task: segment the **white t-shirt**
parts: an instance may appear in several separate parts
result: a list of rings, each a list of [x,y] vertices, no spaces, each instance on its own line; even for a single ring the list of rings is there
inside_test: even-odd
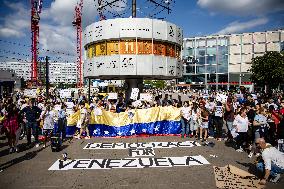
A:
[[[191,115],[192,121],[197,121],[198,117],[198,114],[200,114],[200,109],[198,108],[196,112],[193,110],[192,109]]]
[[[270,147],[265,149],[264,149],[262,153],[262,157],[264,161],[265,167],[265,169],[271,170],[271,164],[273,164],[282,169],[284,169],[284,153],[281,152],[274,147]],[[269,145],[268,143],[267,145]]]
[[[187,120],[191,119],[190,118],[190,109],[191,111],[190,107],[182,107],[181,110],[182,116]]]
[[[207,110],[211,113],[213,113],[213,111],[216,105],[215,102],[209,102],[208,104],[207,102],[205,106]]]
[[[247,117],[244,118],[239,115],[237,115],[234,120],[233,125],[236,125],[237,129],[237,132],[246,132],[248,131],[248,127],[249,121]]]
[[[257,122],[262,124],[259,126],[266,126],[267,122],[267,117],[265,117],[265,116],[261,114],[257,114],[254,119],[254,121],[258,121]]]
[[[54,127],[54,112],[52,111],[47,111],[46,113],[43,122],[44,120],[43,129],[53,129]],[[44,113],[43,111],[41,117],[43,118]]]
[[[223,117],[223,107],[221,106],[216,106],[215,109],[215,116],[219,117]]]

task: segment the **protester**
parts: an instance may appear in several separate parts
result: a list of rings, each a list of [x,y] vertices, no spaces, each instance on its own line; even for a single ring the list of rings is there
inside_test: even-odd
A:
[[[246,143],[248,127],[250,123],[249,122],[246,112],[247,111],[246,108],[241,108],[239,113],[235,118],[233,124],[233,126],[236,126],[236,131],[238,135],[236,143],[237,143],[237,152],[243,152],[243,148],[245,141]]]
[[[58,112],[58,130],[57,132],[60,136],[60,133],[63,141],[66,137],[66,131],[67,121],[66,108],[65,104],[61,104],[61,107],[59,111]]]
[[[200,134],[199,132],[200,139],[202,142],[207,140],[208,132],[208,120],[209,114],[207,110],[204,105],[204,102],[201,101],[199,105],[201,109],[201,117],[200,132],[199,130]],[[203,130],[204,132],[204,138],[203,135]]]
[[[280,178],[280,174],[284,172],[284,153],[281,152],[274,147],[270,144],[265,142],[266,141],[262,138],[258,138],[256,141],[257,146],[262,150],[262,156],[263,162],[261,162],[257,163],[257,169],[262,172],[264,172],[264,177],[261,179],[260,184],[265,185],[270,177],[272,177],[270,182],[277,182]]]
[[[233,129],[234,113],[235,112],[234,109],[233,102],[231,97],[230,97],[228,98],[227,99],[227,103],[226,101],[225,108],[224,119],[226,123],[227,131],[227,141],[232,141],[233,137],[232,138],[231,130]]]
[[[28,106],[24,107],[21,111],[21,113],[25,113],[26,126],[27,130],[27,146],[30,147],[31,145],[31,139],[32,131],[35,138],[36,147],[39,147],[38,134],[39,131],[38,124],[37,122],[41,120],[40,119],[41,109],[36,106],[34,100],[29,100]]]
[[[48,104],[47,103],[45,111],[42,112],[41,119],[43,119],[43,127],[44,139],[44,143],[43,148],[45,148],[46,147],[46,143],[48,139],[50,139],[53,135],[55,119],[55,116],[54,111],[51,110],[51,106],[52,105]]]
[[[10,148],[9,152],[12,153],[15,151],[16,152],[20,151],[19,150],[17,146],[17,144],[20,134],[20,130],[18,122],[18,111],[15,105],[14,104],[10,104],[7,109],[7,113],[3,122],[3,126],[6,132],[6,135],[8,139],[8,143]]]
[[[189,107],[189,102],[187,101],[185,101],[182,108],[181,109],[181,123],[182,129],[181,136],[183,139],[185,134],[186,136],[190,137],[189,133],[190,125],[189,127],[190,117],[191,107]]]
[[[86,135],[85,139],[90,139],[90,135],[88,127],[89,120],[88,117],[89,119],[87,108],[86,110],[85,104],[86,103],[82,102],[80,104],[80,118],[77,123],[77,127],[80,128],[80,132],[79,133],[75,138],[80,139],[84,131],[85,133],[86,131]]]
[[[222,135],[223,121],[223,116],[224,114],[222,102],[218,101],[215,107],[214,108],[214,123],[216,130],[216,134],[215,138],[219,141],[223,140],[222,139]]]

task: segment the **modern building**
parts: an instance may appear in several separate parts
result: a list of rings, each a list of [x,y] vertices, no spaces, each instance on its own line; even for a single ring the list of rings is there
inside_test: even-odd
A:
[[[50,63],[49,64],[49,75],[50,83],[55,84],[63,83],[74,84],[77,82],[77,70],[76,63],[57,63],[52,62]],[[31,76],[31,63],[29,62],[0,62],[0,69],[5,70],[14,70],[14,71],[18,77],[23,78],[25,79],[23,80],[30,80]],[[40,80],[44,80],[45,78],[45,63],[40,63],[39,61],[38,66],[38,76]]]
[[[263,55],[268,51],[277,51],[279,52],[284,50],[284,30],[281,30],[247,33],[223,35],[217,35],[197,37],[188,38],[184,38],[183,49],[184,71],[183,78],[178,81],[185,84],[189,84],[193,87],[225,89],[231,87],[229,86],[251,85],[250,78],[251,74],[249,71],[252,58]]]
[[[21,88],[21,78],[17,77],[16,73],[13,70],[7,69],[4,70],[0,69],[0,98],[4,96],[10,96],[14,91],[14,89],[18,89]]]

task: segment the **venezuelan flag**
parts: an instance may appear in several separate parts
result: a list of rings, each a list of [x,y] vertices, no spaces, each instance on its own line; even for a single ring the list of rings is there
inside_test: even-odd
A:
[[[102,110],[102,115],[94,115],[94,112],[91,113],[91,117],[89,125],[90,136],[105,137],[123,137],[135,135],[160,135],[175,134],[179,134],[181,129],[180,118],[180,109],[173,107],[154,107],[147,109],[139,109],[131,110],[131,112],[114,113]],[[76,124],[78,119],[80,115],[79,111],[69,117],[68,122],[68,126],[66,130],[67,135],[73,135],[76,130]]]

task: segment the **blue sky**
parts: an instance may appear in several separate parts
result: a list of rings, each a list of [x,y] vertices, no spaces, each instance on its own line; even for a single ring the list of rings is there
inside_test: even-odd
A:
[[[184,33],[184,37],[200,36],[214,34],[223,34],[262,31],[272,30],[284,28],[284,0],[239,0],[235,1],[227,0],[168,0],[171,5],[172,12],[168,15],[163,11],[155,17],[165,17],[165,20],[172,22],[183,28]],[[73,18],[74,6],[78,0],[44,0],[40,23],[40,56],[50,55],[54,60],[63,61],[70,61],[74,60],[74,56],[66,56],[66,54],[74,55],[76,51],[76,44],[75,31],[71,23]],[[30,0],[0,0],[0,60],[11,62],[12,58],[25,59],[29,58],[30,52],[31,37],[30,30]],[[95,7],[97,6],[93,0],[84,0],[83,25],[85,26],[93,22],[98,20],[97,12]],[[137,13],[138,17],[144,17],[159,11],[159,7],[155,9],[155,6],[146,0],[137,0]],[[116,8],[109,8],[108,11],[115,12],[122,10],[127,13],[127,17],[130,16],[130,11],[124,3],[120,1],[120,4],[116,4]],[[155,0],[156,2],[163,3],[167,0]],[[110,14],[106,14],[107,18],[110,18]],[[49,49],[49,53],[44,50]],[[109,3],[114,0],[108,0]]]

